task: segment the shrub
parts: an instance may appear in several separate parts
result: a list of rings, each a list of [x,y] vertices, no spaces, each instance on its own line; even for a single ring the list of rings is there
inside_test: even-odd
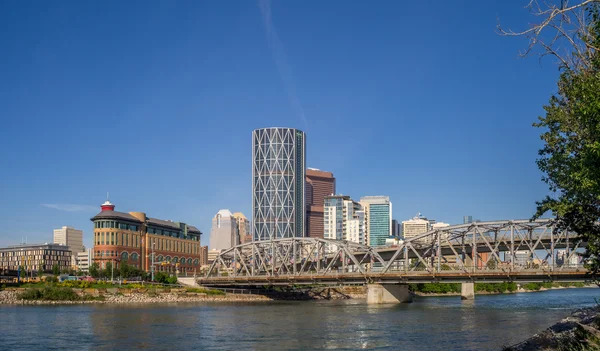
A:
[[[80,288],[82,289],[89,288],[92,286],[91,282],[85,281],[65,281],[59,284],[59,286],[63,287],[76,288]]]
[[[507,292],[513,292],[517,290],[517,286],[516,283],[510,283],[505,282],[501,283],[475,283],[475,292],[501,293]]]
[[[140,289],[144,288],[144,285],[136,283],[132,284],[126,284],[125,287],[133,289]]]
[[[226,293],[220,290],[216,290],[212,289],[210,290],[206,290],[207,295],[225,295]]]
[[[51,286],[48,286],[41,289],[37,288],[32,288],[28,289],[19,295],[20,298],[24,300],[35,300],[58,301],[78,301],[82,298],[74,292],[71,288]]]
[[[428,293],[442,294],[447,293],[457,293],[461,291],[461,285],[458,283],[422,283],[420,284],[409,284],[409,289],[415,292]]]
[[[54,283],[58,282],[58,278],[55,276],[46,276],[45,278],[45,282],[50,283]]]
[[[522,285],[523,289],[533,291],[538,291],[541,289],[542,285],[541,283],[528,283],[526,284]]]
[[[225,295],[226,293],[220,290],[213,289],[195,288],[186,288],[186,292],[204,293],[208,295]]]

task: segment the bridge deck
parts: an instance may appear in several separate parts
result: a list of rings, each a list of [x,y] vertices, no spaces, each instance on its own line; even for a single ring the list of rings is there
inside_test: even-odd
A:
[[[571,269],[559,271],[547,271],[535,270],[514,272],[492,271],[484,271],[472,273],[461,271],[437,272],[432,273],[426,272],[394,272],[382,274],[370,273],[366,275],[359,273],[347,273],[320,275],[286,275],[243,276],[235,277],[231,276],[221,277],[199,278],[198,283],[204,286],[247,286],[324,284],[328,285],[378,283],[385,284],[412,283],[427,283],[436,282],[447,283],[480,282],[494,283],[511,281],[518,282],[535,282],[558,281],[580,282],[589,281],[591,278],[585,269]]]

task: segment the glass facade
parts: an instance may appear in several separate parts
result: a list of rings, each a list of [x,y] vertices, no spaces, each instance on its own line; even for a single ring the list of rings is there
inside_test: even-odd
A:
[[[252,157],[253,163],[252,171],[253,199],[253,224],[254,240],[266,240],[282,238],[304,236],[305,220],[305,136],[302,131],[291,128],[266,128],[253,131]]]
[[[385,241],[390,235],[390,219],[391,221],[390,215],[391,213],[389,204],[370,204],[369,215],[369,246],[385,246]]]

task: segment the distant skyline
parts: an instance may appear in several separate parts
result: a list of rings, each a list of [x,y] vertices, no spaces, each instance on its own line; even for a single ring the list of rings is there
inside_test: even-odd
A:
[[[297,128],[306,132],[306,165],[334,173],[338,192],[356,199],[367,195],[387,195],[393,203],[393,218],[401,222],[418,214],[451,224],[460,224],[466,214],[481,220],[529,218],[535,212],[535,202],[548,194],[535,163],[540,144],[539,131],[531,126],[556,88],[558,71],[552,59],[518,59],[518,51],[528,45],[524,39],[500,37],[494,32],[498,17],[507,28],[524,29],[534,20],[524,8],[526,2],[486,1],[428,3],[387,1],[373,3],[340,1],[312,1],[234,2],[138,2],[0,2],[0,86],[2,126],[0,136],[2,173],[0,187],[0,246],[18,244],[24,236],[31,242],[52,242],[53,230],[67,225],[84,231],[85,247],[91,247],[93,227],[90,218],[99,212],[108,190],[118,212],[142,211],[152,217],[188,223],[203,231],[202,244],[207,245],[213,216],[221,208],[233,208],[251,217],[251,146],[253,129],[275,126]]]

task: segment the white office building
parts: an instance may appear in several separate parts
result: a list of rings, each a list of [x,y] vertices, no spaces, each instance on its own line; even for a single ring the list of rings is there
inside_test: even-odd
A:
[[[89,248],[91,249],[84,250],[86,251],[79,252],[75,255],[76,257],[76,265],[78,270],[85,272],[89,272],[89,268],[90,266],[93,262],[93,249]]]
[[[324,200],[324,239],[345,240],[363,244],[365,243],[364,231],[365,221],[365,216],[364,211],[360,203],[352,200],[349,196],[337,195],[326,196]]]
[[[236,220],[232,213],[227,209],[221,209],[215,216],[212,221],[212,225],[210,237],[209,249],[218,251],[230,248],[239,244],[240,243],[239,236],[238,225]]]
[[[407,240],[429,231],[430,227],[430,221],[420,218],[420,214],[411,219],[402,222],[403,231],[404,239]]]
[[[71,266],[77,266],[77,254],[84,251],[85,249],[83,245],[83,230],[78,230],[72,227],[64,226],[62,228],[54,230],[54,243],[63,245],[68,247],[72,254],[71,259]]]

